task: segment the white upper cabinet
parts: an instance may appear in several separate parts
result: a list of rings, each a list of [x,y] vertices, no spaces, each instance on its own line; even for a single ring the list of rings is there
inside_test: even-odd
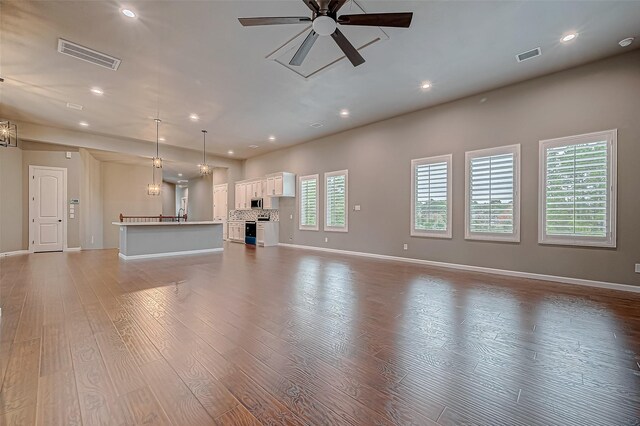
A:
[[[244,209],[245,201],[245,185],[242,183],[236,183],[235,188],[235,208],[236,210],[240,210]]]
[[[267,192],[262,196],[289,197],[295,197],[296,188],[295,190],[296,181],[295,174],[286,172],[272,174],[267,176],[267,185],[266,183]]]

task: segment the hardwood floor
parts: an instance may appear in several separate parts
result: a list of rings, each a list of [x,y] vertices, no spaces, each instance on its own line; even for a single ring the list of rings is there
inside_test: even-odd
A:
[[[639,425],[640,417],[640,295],[472,273],[277,247],[261,250],[230,243],[223,254],[127,262],[119,261],[115,250],[54,253],[9,257],[0,259],[0,425],[91,425],[95,424],[202,425],[322,425],[329,424],[374,425],[408,424],[421,425]]]

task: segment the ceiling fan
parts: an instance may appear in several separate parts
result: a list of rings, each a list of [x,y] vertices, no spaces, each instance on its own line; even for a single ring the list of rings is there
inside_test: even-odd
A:
[[[344,25],[409,28],[413,13],[381,13],[346,15],[337,16],[338,10],[349,0],[302,0],[312,12],[312,17],[267,17],[239,18],[240,23],[244,26],[251,26],[270,25],[312,23],[312,29],[289,63],[290,65],[297,66],[301,65],[308,53],[319,36],[331,36],[346,56],[354,66],[361,65],[365,60],[339,29],[337,24]]]

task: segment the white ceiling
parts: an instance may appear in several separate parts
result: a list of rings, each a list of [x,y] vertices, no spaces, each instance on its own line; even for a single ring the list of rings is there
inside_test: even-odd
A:
[[[154,116],[162,118],[161,134],[169,144],[197,149],[202,148],[201,128],[209,129],[207,151],[225,156],[231,148],[237,158],[244,158],[301,142],[623,52],[617,42],[622,38],[639,35],[640,1],[437,1],[395,1],[357,0],[361,8],[368,12],[415,12],[411,29],[383,29],[388,38],[361,50],[367,62],[355,69],[344,59],[307,79],[296,74],[268,56],[302,32],[304,24],[243,28],[236,17],[310,15],[301,0],[273,1],[1,1],[0,75],[6,79],[0,86],[1,115],[13,119],[81,130],[77,124],[83,120],[90,123],[89,132],[155,141]],[[122,59],[120,70],[112,71],[57,53],[57,39],[61,37]],[[330,39],[320,39],[308,57],[336,57],[337,48]],[[342,28],[353,40],[367,40],[377,28]],[[540,46],[543,56],[518,64],[515,54]],[[567,31],[579,31],[579,38],[565,45],[558,41]],[[136,11],[139,17],[131,21],[119,12],[124,5]],[[93,86],[101,87],[106,93],[99,98],[88,91]],[[82,112],[66,108],[67,101],[85,106]],[[424,79],[433,82],[432,90],[422,91],[419,87]],[[352,112],[349,118],[340,118],[339,111],[345,107]],[[202,119],[195,124],[188,119],[190,113],[197,113]],[[342,13],[357,9],[347,2]],[[277,137],[275,144],[267,141],[269,134]],[[318,121],[324,125],[318,129],[309,126]],[[627,49],[638,48],[639,40]]]
[[[182,183],[186,184],[188,180],[199,177],[199,172],[195,169],[193,164],[174,161],[165,160],[163,160],[162,175],[162,180],[175,184]],[[86,149],[96,160],[103,162],[147,167],[152,168],[152,160],[149,158],[141,157],[122,153],[92,149]]]

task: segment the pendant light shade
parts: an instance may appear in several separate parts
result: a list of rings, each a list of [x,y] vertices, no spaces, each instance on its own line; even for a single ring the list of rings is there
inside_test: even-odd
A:
[[[156,196],[160,195],[160,189],[161,187],[159,183],[156,183],[156,169],[162,168],[162,160],[159,156],[159,125],[161,121],[160,119],[155,119],[156,125],[156,155],[153,159],[152,168],[152,183],[148,184],[147,189],[147,194],[151,196]]]
[[[160,194],[160,185],[155,183],[151,183],[153,184],[148,184],[148,195],[155,196],[161,195]]]
[[[153,167],[156,168],[162,168],[162,158],[160,158],[159,153],[159,125],[161,121],[160,119],[155,119],[156,125],[156,155],[153,159]]]
[[[17,125],[7,120],[0,119],[0,146],[5,147],[17,147],[18,144],[17,139]]]
[[[204,176],[212,174],[212,167],[206,163],[206,138],[207,130],[202,130],[203,136],[203,159],[202,163],[198,165],[200,173],[200,175]]]

